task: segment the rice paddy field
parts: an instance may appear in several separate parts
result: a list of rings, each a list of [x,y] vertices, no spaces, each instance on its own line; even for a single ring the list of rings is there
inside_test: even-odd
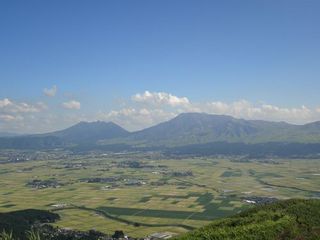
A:
[[[179,234],[204,225],[215,219],[234,214],[252,206],[243,200],[252,196],[265,197],[272,197],[280,199],[295,198],[320,198],[320,159],[280,159],[269,161],[254,160],[246,161],[236,161],[231,158],[208,158],[202,157],[174,159],[142,154],[121,155],[85,156],[60,160],[38,160],[15,163],[0,163],[0,212],[6,212],[30,208],[52,210],[58,213],[62,219],[54,224],[60,227],[84,230],[94,229],[107,233],[112,233],[116,230],[122,230],[128,235],[135,237],[143,237],[152,233],[164,231]]]

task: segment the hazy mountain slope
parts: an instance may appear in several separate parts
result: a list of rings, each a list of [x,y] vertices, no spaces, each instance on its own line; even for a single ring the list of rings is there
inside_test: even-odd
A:
[[[66,146],[66,143],[60,138],[52,136],[39,136],[33,135],[35,136],[26,136],[12,137],[8,137],[0,138],[0,149],[44,149],[61,148]]]
[[[200,144],[214,142],[236,142],[251,143],[274,142],[307,142],[309,143],[320,142],[320,124],[310,124],[301,126],[280,122],[257,121],[238,119],[229,116],[219,115],[213,115],[201,113],[185,113],[179,115],[173,119],[155,126],[132,134],[129,138],[132,141],[143,142],[149,145],[159,145],[172,146],[194,144]]]
[[[242,143],[212,142],[214,143],[196,144],[192,144],[180,146],[164,148],[164,152],[168,154],[179,155],[195,155],[199,156],[222,155],[245,155],[250,158],[259,158],[272,157],[274,156],[286,158],[286,157],[301,158],[312,158],[316,157],[319,158],[320,154],[320,143],[299,143],[291,142],[293,143],[279,142],[257,143],[252,144]]]
[[[176,238],[174,240],[197,240],[201,239],[220,240],[254,240],[258,239],[263,240],[272,240],[276,239],[281,240],[297,239],[313,240],[320,239],[320,200],[287,200],[268,205],[257,207],[232,217],[229,217],[214,221],[209,225]]]
[[[19,136],[20,134],[8,132],[0,132],[0,137],[10,137]]]
[[[43,134],[28,135],[15,137],[10,137],[0,138],[0,149],[42,149],[63,148],[81,144],[92,145],[96,144],[97,141],[104,139],[118,138],[127,136],[130,133],[125,130],[119,126],[111,122],[81,122],[67,129],[55,132]]]
[[[99,140],[116,138],[128,136],[129,132],[112,122],[106,122],[98,121],[96,122],[81,122],[64,130],[59,131],[51,133],[45,134],[47,136],[51,136],[58,137],[62,139],[67,142],[76,143],[94,143]]]
[[[188,138],[193,138],[199,140],[200,142],[208,140],[216,140],[211,137],[221,138],[232,137],[239,137],[243,135],[254,134],[257,132],[257,129],[249,125],[244,121],[234,122],[236,121],[232,117],[226,116],[191,113],[186,114],[181,114],[175,118],[171,120],[133,134],[133,137],[137,139],[156,140],[168,140],[170,139],[183,140],[187,137]]]
[[[299,143],[308,144],[313,143],[320,144],[320,122],[316,122],[303,125],[295,125],[282,122],[274,122],[250,120],[238,119],[228,116],[220,115],[213,115],[201,113],[183,113],[171,120],[143,130],[131,133],[111,122],[81,122],[67,129],[45,134],[0,138],[0,148],[51,148],[77,146],[95,148],[98,141],[103,142],[104,146],[109,145],[129,147],[145,147],[149,148],[176,147],[192,145],[197,145],[222,142],[227,143],[259,144],[266,143]]]

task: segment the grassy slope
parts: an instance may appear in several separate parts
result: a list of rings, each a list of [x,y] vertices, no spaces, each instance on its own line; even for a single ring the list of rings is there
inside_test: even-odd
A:
[[[269,205],[257,207],[232,217],[225,218],[220,220],[216,220],[209,225],[176,238],[176,240],[187,240],[200,239],[221,240],[225,239],[242,240],[242,239],[249,240],[256,240],[293,239],[299,240],[306,239],[320,239],[320,200],[288,200]]]

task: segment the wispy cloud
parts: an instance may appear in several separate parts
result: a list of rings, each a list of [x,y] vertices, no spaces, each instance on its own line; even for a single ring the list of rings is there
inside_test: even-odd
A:
[[[47,107],[44,103],[40,102],[33,104],[31,104],[23,102],[15,102],[6,98],[1,100],[0,101],[0,113],[30,113],[39,112],[46,109]]]
[[[155,109],[138,108],[128,107],[130,108],[125,108],[118,110],[113,110],[107,113],[101,113],[98,115],[98,119],[103,120],[109,121],[113,121],[126,128],[130,130],[139,130],[149,126],[153,125],[162,121],[172,119],[176,114],[176,113],[164,110],[159,108]]]
[[[152,92],[146,91],[142,94],[138,93],[131,97],[133,101],[152,105],[159,106],[168,105],[174,107],[190,105],[189,100],[187,97],[178,97],[169,93],[161,92]]]
[[[73,100],[66,102],[62,103],[62,106],[67,109],[71,109],[78,110],[81,108],[81,104],[80,102],[75,100]]]
[[[8,98],[4,98],[6,99],[0,100],[0,108],[2,108],[12,104],[12,103]]]
[[[0,116],[0,120],[7,122],[14,121],[16,119],[15,116],[7,114],[1,114]]]
[[[239,118],[250,119],[254,119],[276,121],[285,121],[298,124],[316,120],[320,117],[317,113],[316,109],[311,109],[303,105],[299,107],[289,108],[277,106],[269,104],[255,104],[245,100],[240,100],[231,103],[221,102],[211,102],[207,103],[202,106],[202,111],[214,114],[221,114],[230,115]]]
[[[43,92],[46,96],[50,97],[54,97],[56,95],[57,91],[58,90],[56,85],[52,86],[54,87],[47,89],[46,87],[43,91]]]
[[[20,102],[16,101],[6,98],[0,100],[0,131],[8,131],[25,132],[30,129],[35,130],[39,128],[41,121],[38,122],[37,119],[43,119],[40,117],[46,115],[45,110],[48,108],[46,104],[42,102],[32,103]]]

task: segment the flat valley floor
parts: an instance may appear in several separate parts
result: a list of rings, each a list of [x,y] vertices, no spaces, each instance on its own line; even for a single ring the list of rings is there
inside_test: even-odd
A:
[[[190,158],[164,157],[159,154],[146,154],[132,153],[130,154],[90,155],[69,157],[59,160],[37,160],[0,164],[0,212],[6,212],[30,208],[54,210],[61,216],[61,220],[54,224],[60,227],[84,230],[95,229],[109,234],[117,230],[122,230],[128,235],[134,237],[143,237],[156,232],[169,232],[177,234],[208,224],[211,220],[237,213],[252,206],[244,200],[249,199],[271,197],[280,199],[295,198],[320,198],[320,159],[268,159],[250,160],[238,157],[196,157]]]

